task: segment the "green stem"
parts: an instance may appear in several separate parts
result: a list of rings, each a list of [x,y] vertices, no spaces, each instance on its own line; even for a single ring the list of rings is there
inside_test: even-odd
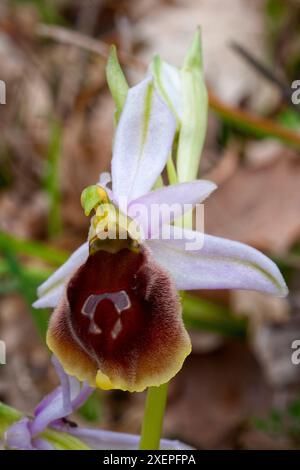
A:
[[[47,192],[49,200],[49,210],[48,227],[50,237],[56,236],[60,233],[62,228],[61,207],[60,203],[61,201],[61,196],[59,176],[59,165],[62,143],[62,128],[59,122],[54,120],[52,124],[50,144],[48,149],[47,162],[47,167],[45,177],[45,188]]]
[[[145,408],[141,437],[140,444],[140,450],[155,450],[159,449],[164,415],[167,398],[168,386],[168,382],[158,387],[151,387],[148,389]]]
[[[4,248],[4,249],[9,248],[16,254],[20,254],[39,258],[58,266],[63,263],[68,259],[69,253],[58,249],[53,248],[48,246],[43,243],[31,240],[21,239],[15,237],[5,232],[0,231],[0,250]]]
[[[176,168],[173,161],[172,156],[170,156],[167,163],[167,171],[169,183],[170,185],[174,185],[178,183],[178,178]]]

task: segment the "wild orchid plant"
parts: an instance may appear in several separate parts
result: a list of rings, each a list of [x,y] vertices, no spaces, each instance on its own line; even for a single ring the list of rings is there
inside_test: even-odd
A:
[[[139,84],[129,89],[113,48],[107,67],[107,78],[116,106],[116,129],[110,175],[106,173],[101,175],[98,183],[85,189],[82,194],[82,203],[86,216],[92,215],[88,239],[38,290],[39,299],[34,304],[35,308],[54,307],[47,334],[47,344],[68,376],[61,370],[60,374],[69,391],[63,386],[44,400],[37,409],[33,421],[25,417],[6,432],[6,445],[13,447],[15,436],[26,429],[29,446],[46,446],[39,436],[46,427],[57,428],[57,422],[79,406],[93,388],[118,389],[134,392],[148,391],[140,448],[154,449],[159,447],[161,429],[167,392],[167,384],[181,368],[185,359],[191,353],[191,342],[182,320],[179,291],[198,289],[247,289],[263,291],[280,296],[287,295],[287,287],[276,265],[262,253],[244,244],[212,236],[193,230],[192,209],[217,188],[213,182],[196,180],[207,123],[207,95],[203,75],[200,36],[197,32],[180,71],[155,56],[146,78]],[[166,166],[169,185],[164,187],[161,175]],[[79,390],[78,380],[85,383]],[[77,436],[82,438],[84,433],[79,430]],[[77,392],[73,392],[74,382]]]

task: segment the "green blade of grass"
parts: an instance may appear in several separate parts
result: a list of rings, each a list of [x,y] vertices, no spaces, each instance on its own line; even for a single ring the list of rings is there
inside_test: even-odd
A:
[[[53,272],[53,270],[47,269],[42,269],[34,267],[28,267],[24,265],[23,264],[23,269],[27,276],[32,278],[34,281],[38,282],[42,282],[48,278]],[[6,262],[0,259],[0,278],[2,279],[9,275],[10,271],[8,267]]]
[[[47,24],[58,24],[65,25],[66,21],[59,11],[58,6],[54,5],[52,0],[13,0],[13,3],[17,4],[32,4],[36,9],[40,17],[41,21]]]
[[[68,253],[62,250],[57,249],[50,247],[43,243],[30,240],[20,239],[0,230],[0,248],[5,244],[11,251],[17,254],[21,254],[25,255],[39,258],[52,264],[58,266],[64,263],[67,259],[69,255]]]
[[[45,176],[45,189],[47,193],[49,202],[48,230],[50,237],[56,236],[61,232],[62,228],[61,209],[60,204],[61,200],[59,174],[59,163],[61,151],[62,137],[62,128],[58,121],[52,121],[50,142],[47,154],[47,166]]]
[[[205,300],[201,298],[187,294],[184,294],[182,303],[183,305],[183,317],[186,328],[198,329],[203,331],[207,331],[233,337],[244,338],[247,332],[247,323],[246,318],[235,316],[231,313],[229,309],[211,301]]]
[[[22,417],[22,414],[18,411],[17,410],[6,405],[0,401],[0,439],[2,439],[5,431],[11,425]]]
[[[79,414],[85,419],[90,422],[97,422],[99,423],[102,417],[102,405],[100,391],[96,390],[86,401],[82,406],[79,411]]]
[[[28,276],[19,262],[14,253],[10,248],[10,247],[2,243],[1,250],[3,257],[7,264],[7,266],[10,271],[12,279],[17,283],[17,288],[18,292],[22,295],[28,305],[34,321],[39,332],[42,337],[44,338],[47,330],[47,326],[49,315],[47,311],[43,309],[39,310],[35,310],[32,306],[32,304],[36,298],[36,291],[38,284],[36,281]]]

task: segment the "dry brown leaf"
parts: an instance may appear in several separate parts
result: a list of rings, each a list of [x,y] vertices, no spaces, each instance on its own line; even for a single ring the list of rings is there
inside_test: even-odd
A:
[[[188,358],[182,370],[175,379],[170,395],[165,425],[165,435],[174,436],[198,448],[212,448],[233,447],[233,442],[230,438],[249,416],[257,415],[270,406],[271,393],[263,378],[258,364],[244,345],[238,342],[233,342],[210,354],[200,355],[193,355]]]
[[[227,149],[221,157],[217,164],[208,172],[204,172],[204,177],[212,180],[218,185],[222,184],[234,174],[238,166],[240,158],[236,151],[231,149]],[[206,153],[204,158],[206,159]],[[201,170],[200,173],[201,175]]]
[[[262,140],[253,140],[246,143],[245,150],[245,159],[247,163],[254,168],[258,168],[270,164],[280,157],[281,153],[285,153],[285,146],[280,142],[273,139],[264,139]]]
[[[232,309],[235,313],[247,316],[251,327],[255,328],[267,321],[277,323],[282,323],[288,321],[290,310],[289,302],[287,298],[280,298],[261,292],[234,290],[230,292],[230,304]]]
[[[255,169],[241,166],[231,178],[227,179],[207,201],[205,207],[205,231],[211,234],[237,240],[254,246],[260,249],[278,253],[285,252],[300,236],[300,193],[299,189],[300,177],[300,162],[298,158],[294,158],[286,151],[278,161],[259,169]]]

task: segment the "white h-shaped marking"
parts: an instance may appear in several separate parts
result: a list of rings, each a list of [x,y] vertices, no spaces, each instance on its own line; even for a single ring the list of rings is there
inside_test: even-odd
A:
[[[110,293],[98,294],[91,294],[86,300],[82,308],[81,313],[89,318],[90,320],[89,332],[93,334],[101,334],[102,330],[96,325],[94,318],[97,306],[99,305],[99,303],[106,299],[110,300],[114,305],[119,317],[114,326],[111,332],[112,339],[115,339],[122,330],[122,325],[120,316],[123,311],[131,307],[131,303],[129,298],[126,292],[123,289],[122,291]]]

